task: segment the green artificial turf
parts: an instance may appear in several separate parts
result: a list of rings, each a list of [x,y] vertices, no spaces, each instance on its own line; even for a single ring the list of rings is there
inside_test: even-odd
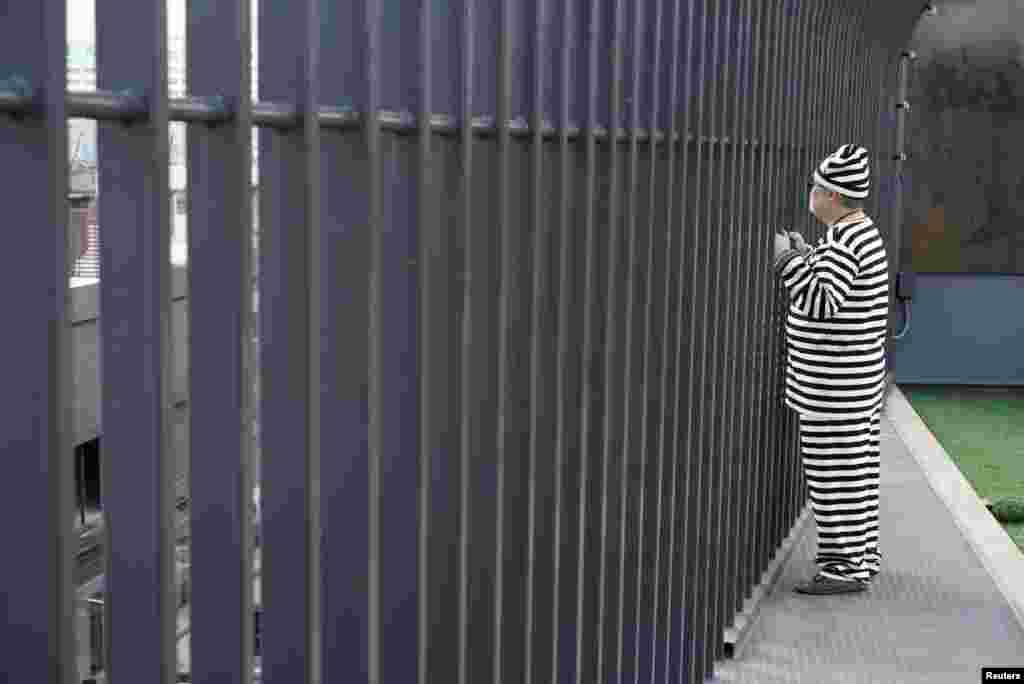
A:
[[[1024,388],[976,388],[952,386],[903,386],[902,390],[916,411],[972,485],[980,497],[991,501],[1010,496],[1024,497]],[[1024,523],[1011,523],[1003,526],[1024,552]]]

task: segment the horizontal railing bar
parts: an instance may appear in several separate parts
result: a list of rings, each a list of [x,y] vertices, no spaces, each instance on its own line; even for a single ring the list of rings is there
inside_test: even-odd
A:
[[[94,91],[67,93],[67,112],[69,117],[132,123],[144,121],[148,116],[148,105],[145,97],[127,93]],[[170,99],[169,109],[171,121],[214,125],[228,123],[234,119],[234,111],[223,98],[190,96]],[[671,134],[661,130],[636,129],[636,140],[661,145],[668,141],[728,145],[736,143],[753,147],[796,148],[801,146],[781,142],[775,143],[757,139],[738,139],[675,133]],[[298,127],[301,121],[300,113],[293,103],[258,101],[253,103],[252,121],[255,126],[286,130]],[[365,114],[350,108],[323,106],[317,115],[322,128],[336,130],[360,130],[365,122]],[[0,87],[0,112],[18,116],[33,115],[38,107],[31,90]],[[382,130],[405,135],[417,135],[420,129],[417,116],[410,112],[380,111],[377,118]],[[603,125],[587,130],[577,125],[570,125],[565,132],[567,138],[572,141],[592,134],[597,141],[607,141],[612,134],[618,143],[629,143],[633,138],[634,130],[622,127],[615,129],[614,135]],[[456,136],[461,130],[461,120],[446,114],[433,114],[430,123],[430,132],[444,136]],[[490,137],[498,134],[498,124],[493,116],[480,116],[471,119],[472,132],[479,137]],[[519,117],[505,124],[513,138],[529,138],[533,136],[533,128],[525,118]],[[564,132],[551,121],[541,121],[541,138],[549,140],[559,139]]]
[[[148,116],[148,103],[144,97],[128,93],[115,93],[103,91],[67,93],[67,113],[69,117],[119,121],[130,123],[144,121]]]

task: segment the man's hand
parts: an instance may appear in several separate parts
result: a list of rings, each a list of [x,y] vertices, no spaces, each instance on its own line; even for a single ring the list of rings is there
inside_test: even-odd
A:
[[[790,251],[793,247],[790,236],[783,232],[776,232],[774,235],[774,260],[777,261],[786,252]]]
[[[811,247],[806,242],[801,234],[792,230],[789,234],[791,241],[792,247],[804,255],[811,251]]]

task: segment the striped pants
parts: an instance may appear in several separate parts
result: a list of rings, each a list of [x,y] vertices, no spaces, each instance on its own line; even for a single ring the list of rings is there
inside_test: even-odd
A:
[[[877,411],[869,418],[850,419],[841,417],[800,415],[800,426],[802,462],[818,533],[818,549],[816,560],[820,573],[834,579],[868,582],[878,573],[880,565],[878,503],[880,464],[880,415]]]

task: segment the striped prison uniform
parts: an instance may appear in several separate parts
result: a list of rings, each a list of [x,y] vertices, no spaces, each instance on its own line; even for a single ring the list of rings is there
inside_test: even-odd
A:
[[[884,346],[888,329],[888,273],[887,258],[881,235],[870,219],[857,219],[835,223],[816,247],[804,253],[792,252],[781,255],[776,267],[790,298],[787,324],[786,404],[799,413],[803,467],[820,540],[816,562],[822,575],[836,579],[868,582],[878,573],[881,556],[878,548],[879,424],[885,385],[886,360]]]

